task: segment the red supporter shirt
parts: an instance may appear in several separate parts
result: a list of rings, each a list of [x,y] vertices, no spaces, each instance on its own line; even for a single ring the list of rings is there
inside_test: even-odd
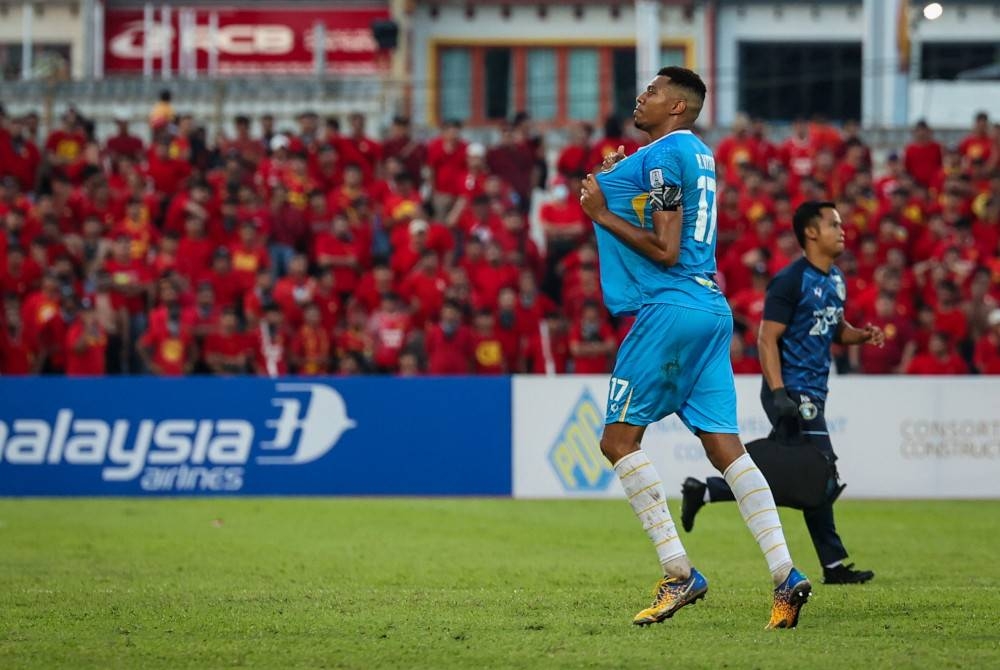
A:
[[[373,361],[379,368],[393,370],[397,368],[399,355],[406,342],[406,337],[410,329],[410,319],[408,315],[400,313],[377,312],[372,316],[371,327],[374,343]]]
[[[589,148],[576,145],[568,145],[563,149],[558,158],[557,163],[557,169],[560,174],[567,176],[578,175],[582,175],[590,171],[593,166],[588,164],[589,152]]]
[[[761,368],[758,358],[751,356],[745,355],[731,361],[734,374],[761,374]]]
[[[465,326],[459,326],[455,332],[449,337],[443,331],[440,325],[434,325],[428,331],[426,341],[426,348],[428,356],[428,373],[434,375],[453,375],[468,374],[470,370],[470,364],[474,354],[475,340],[471,331]]]
[[[159,367],[159,373],[166,376],[182,376],[185,372],[185,363],[188,357],[188,353],[193,345],[193,337],[189,328],[183,326],[175,333],[171,333],[164,327],[150,328],[141,338],[141,344],[151,349],[151,362]]]
[[[312,255],[313,260],[320,266],[331,266],[336,287],[339,292],[352,292],[356,289],[358,282],[358,270],[363,261],[359,241],[353,237],[347,238],[342,238],[330,233],[324,232],[315,236],[313,244]],[[352,259],[356,262],[353,266],[341,264]]]
[[[960,143],[958,148],[963,157],[971,161],[978,160],[982,160],[988,163],[990,160],[994,149],[992,140],[987,136],[968,135]]]
[[[419,324],[435,318],[439,313],[444,301],[444,293],[448,286],[448,279],[446,274],[442,272],[429,275],[418,270],[412,273],[401,283],[400,290],[401,295],[408,299],[415,309],[414,315]]]
[[[34,348],[25,337],[23,332],[12,334],[5,328],[1,328],[0,333],[0,373],[10,376],[17,375],[26,375],[32,372],[32,368],[35,359]]]
[[[968,369],[965,363],[958,355],[953,353],[948,355],[943,361],[928,353],[923,353],[914,357],[907,369],[907,374],[930,375],[959,375],[968,373]]]
[[[53,153],[65,163],[71,163],[77,160],[81,155],[86,144],[86,136],[80,131],[70,132],[62,129],[58,129],[51,132],[45,144],[45,148],[47,152]]]
[[[885,335],[885,343],[884,347],[862,346],[859,352],[862,370],[869,374],[894,374],[901,361],[906,346],[915,336],[912,324],[908,318],[897,317],[886,319],[880,319],[876,317],[870,319],[873,324],[881,327]]]
[[[207,359],[210,354],[218,354],[228,358],[234,357],[247,352],[250,347],[250,343],[244,334],[236,332],[228,334],[216,332],[206,336],[203,347],[203,357]]]
[[[739,166],[747,164],[756,164],[757,140],[751,136],[742,137],[734,136],[727,137],[720,141],[715,153],[718,164],[724,166],[729,174],[736,171]]]
[[[107,338],[100,326],[96,326],[94,331],[86,332],[82,320],[78,320],[69,327],[66,342],[66,376],[90,376],[103,375],[105,371],[105,356],[107,345]],[[77,351],[77,345],[82,342],[84,346],[83,351]]]
[[[109,153],[116,157],[127,157],[137,160],[141,158],[144,148],[142,140],[135,136],[128,134],[117,134],[107,139],[106,148]]]
[[[104,269],[110,274],[112,283],[112,305],[117,309],[125,307],[130,314],[137,314],[144,311],[146,303],[146,294],[141,291],[134,295],[127,295],[120,290],[126,287],[141,285],[147,283],[152,279],[150,269],[148,265],[137,260],[132,260],[127,263],[120,263],[111,258],[104,262]]]
[[[212,240],[205,238],[197,238],[185,237],[180,240],[178,244],[176,268],[179,274],[191,280],[201,277],[209,270],[216,245]]]
[[[281,308],[285,315],[287,323],[294,329],[299,327],[303,320],[303,305],[312,302],[316,291],[316,280],[310,277],[296,278],[286,276],[276,281],[273,292],[273,299]]]
[[[292,341],[292,351],[300,365],[298,373],[305,375],[314,375],[325,374],[330,371],[331,339],[325,328],[303,325],[298,331]]]
[[[904,166],[906,171],[920,184],[924,186],[931,186],[942,165],[942,146],[935,141],[922,144],[912,143],[906,146],[904,156]]]
[[[472,344],[472,358],[474,373],[479,374],[502,374],[508,371],[506,365],[507,359],[503,341],[495,330],[489,333],[483,333],[479,331],[473,331],[471,336]]]
[[[610,360],[607,354],[586,354],[572,357],[574,366],[573,373],[578,374],[602,374],[610,371]],[[615,333],[608,324],[602,323],[598,332],[598,339],[602,342],[615,341]],[[584,343],[582,332],[580,325],[576,323],[571,330],[569,338],[570,347],[575,343]]]
[[[37,146],[29,140],[20,140],[16,142],[0,128],[0,176],[12,175],[18,182],[22,190],[26,192],[34,191],[36,180],[41,162],[41,155]]]
[[[249,290],[254,286],[256,274],[259,269],[269,267],[269,258],[266,247],[261,243],[248,248],[240,242],[235,242],[229,246],[233,273],[237,276],[241,287],[245,290]]]
[[[939,309],[936,311],[934,329],[940,331],[947,333],[952,342],[956,344],[964,340],[968,332],[968,325],[967,318],[964,311],[959,307],[951,309]]]
[[[439,192],[446,193],[452,193],[455,189],[455,184],[459,183],[466,166],[466,158],[467,144],[461,140],[457,140],[450,146],[446,145],[443,139],[439,137],[430,141],[427,147],[427,164],[434,172],[434,189]]]

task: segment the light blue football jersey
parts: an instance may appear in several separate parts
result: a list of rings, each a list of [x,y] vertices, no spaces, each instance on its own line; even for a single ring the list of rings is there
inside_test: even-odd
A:
[[[614,315],[635,313],[645,304],[665,303],[722,314],[730,313],[729,306],[714,279],[716,271],[716,181],[714,157],[711,149],[689,130],[678,130],[662,137],[617,163],[612,169],[597,174],[596,178],[606,198],[610,211],[637,227],[653,229],[650,193],[655,188],[680,187],[683,216],[679,260],[674,266],[667,268],[652,261],[629,247],[607,230],[595,224],[602,288],[606,306]]]

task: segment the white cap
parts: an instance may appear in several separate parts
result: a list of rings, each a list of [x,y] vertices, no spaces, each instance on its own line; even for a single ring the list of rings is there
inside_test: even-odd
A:
[[[486,154],[486,149],[484,145],[480,143],[473,143],[467,146],[467,157],[484,157]]]
[[[425,220],[421,219],[414,219],[409,223],[408,228],[408,232],[411,234],[415,234],[421,232],[427,232],[429,228],[429,224]]]
[[[123,107],[115,107],[113,111],[113,120],[118,121],[126,121],[130,120],[131,115],[127,109]]]
[[[270,141],[270,148],[272,151],[276,151],[280,149],[287,149],[290,145],[290,140],[286,135],[280,134],[276,134]]]
[[[989,314],[987,318],[988,323],[992,328],[1000,324],[1000,307],[992,310]]]

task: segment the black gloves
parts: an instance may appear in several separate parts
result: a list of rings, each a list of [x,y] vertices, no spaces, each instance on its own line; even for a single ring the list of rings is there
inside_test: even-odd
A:
[[[789,418],[798,416],[798,403],[792,398],[784,387],[781,387],[773,390],[773,400],[775,408],[779,416],[783,418]]]

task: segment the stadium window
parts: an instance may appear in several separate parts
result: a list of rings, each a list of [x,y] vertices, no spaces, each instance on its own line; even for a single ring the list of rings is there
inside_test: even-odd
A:
[[[752,116],[774,121],[789,121],[795,118],[819,115],[835,119],[859,118],[861,111],[861,45],[857,43],[786,43],[741,42],[739,48],[739,107]]]
[[[491,120],[502,120],[508,118],[511,114],[512,109],[511,105],[513,98],[511,94],[512,85],[511,66],[511,49],[505,48],[490,48],[485,50],[483,62],[484,94],[484,116]]]
[[[527,110],[533,119],[541,121],[555,120],[558,111],[557,56],[555,49],[529,49],[527,53],[527,73],[526,90]]]
[[[466,121],[471,118],[471,55],[468,49],[456,49],[448,48],[440,51],[440,75],[439,79],[440,109],[442,114],[442,118]]]
[[[439,86],[435,99],[438,119],[456,118],[475,125],[509,119],[514,112],[524,109],[537,121],[555,123],[573,120],[600,122],[605,115],[613,112],[623,118],[631,117],[637,92],[634,48],[602,45],[571,47],[543,44],[529,46],[497,47],[489,45],[443,45],[437,49],[437,79]],[[685,46],[663,46],[660,57],[664,65],[686,64]]]
[[[612,60],[614,89],[613,94],[613,113],[621,119],[631,118],[634,109],[637,92],[636,71],[637,65],[635,48],[630,47],[613,49]]]
[[[58,80],[65,80],[70,78],[70,64],[71,48],[68,43],[56,43],[54,44],[34,44],[32,50],[32,77],[37,79]],[[21,77],[22,63],[22,45],[18,43],[5,43],[0,45],[0,80],[15,80]]]
[[[593,121],[599,117],[600,82],[599,77],[599,54],[597,49],[576,48],[569,50],[568,59],[567,114],[570,119],[575,120]]]
[[[662,47],[660,54],[660,67],[678,66],[682,67],[686,65],[686,55],[684,47]]]
[[[924,42],[921,47],[920,78],[924,80],[955,80],[962,72],[992,65],[1000,65],[1000,42],[938,42]]]

